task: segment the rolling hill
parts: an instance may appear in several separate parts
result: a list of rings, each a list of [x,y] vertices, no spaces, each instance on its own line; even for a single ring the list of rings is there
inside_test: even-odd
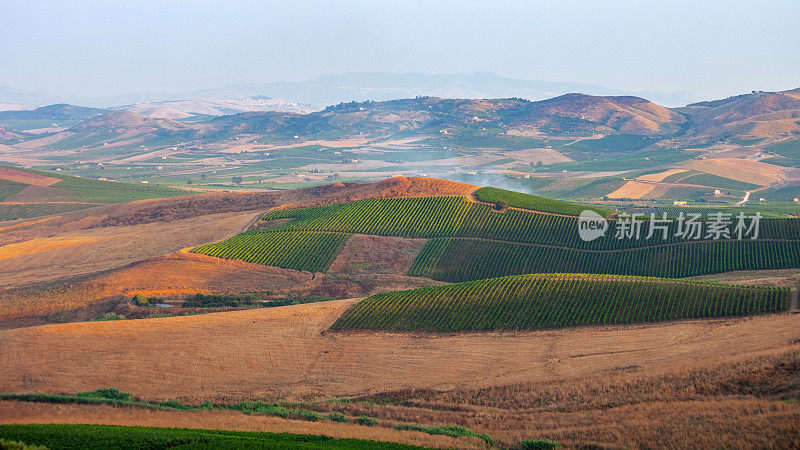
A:
[[[76,133],[94,132],[101,128],[143,127],[185,132],[187,138],[215,141],[243,135],[259,136],[271,141],[287,141],[298,135],[302,140],[358,137],[380,139],[396,136],[455,134],[505,134],[509,130],[546,136],[640,135],[676,139],[684,135],[728,137],[745,136],[770,136],[795,130],[800,99],[790,91],[774,93],[754,93],[722,100],[697,103],[682,108],[668,109],[642,98],[627,96],[595,96],[583,94],[568,94],[542,101],[531,101],[515,98],[491,100],[446,99],[434,97],[419,97],[412,99],[343,103],[305,114],[289,112],[240,112],[248,107],[217,101],[179,101],[126,106],[127,113],[62,105],[54,105],[30,111],[0,111],[0,126],[21,130],[58,125]],[[170,119],[221,116],[195,125],[181,124]],[[137,116],[149,116],[149,122]]]
[[[645,276],[688,277],[737,270],[782,269],[800,267],[800,219],[765,219],[760,222],[760,235],[737,240],[736,221],[731,219],[724,227],[724,237],[718,240],[707,234],[682,239],[678,221],[669,221],[662,231],[648,221],[642,221],[639,239],[623,239],[626,221],[618,219],[609,220],[607,233],[595,240],[585,241],[579,237],[577,216],[584,208],[578,205],[522,194],[511,196],[493,189],[474,192],[475,198],[452,196],[383,199],[379,198],[309,208],[273,210],[262,218],[254,230],[236,236],[226,241],[197,248],[195,252],[225,258],[264,263],[289,268],[325,272],[342,247],[343,240],[354,234],[429,239],[409,269],[408,275],[451,282],[466,281],[500,276],[542,272],[611,274]],[[488,199],[493,202],[506,197],[511,208],[499,211],[491,204],[474,200]],[[595,210],[608,215],[609,211]]]
[[[539,436],[577,446],[597,444],[637,447],[652,443],[652,421],[636,422],[643,413],[658,417],[659,429],[681,442],[710,444],[696,433],[698,420],[713,421],[716,443],[755,442],[768,425],[792,444],[797,438],[792,427],[797,405],[790,401],[797,357],[796,318],[789,313],[800,255],[800,227],[792,220],[764,221],[759,240],[621,242],[611,237],[586,243],[575,237],[582,205],[434,179],[397,177],[373,183],[337,183],[299,190],[206,194],[114,204],[57,217],[10,224],[0,231],[0,271],[7,286],[0,296],[0,359],[7,375],[0,378],[0,423],[10,423],[17,414],[34,423],[158,426],[163,421],[181,427],[294,432],[370,438],[459,448],[518,447]],[[81,427],[45,428],[55,442],[66,432],[87,442],[114,432],[134,443],[186,437],[195,432],[113,428],[78,433]],[[793,270],[732,274],[734,284],[662,278],[667,271],[697,266],[708,272],[729,271],[741,264],[751,269],[789,267]],[[24,184],[50,188],[68,180],[57,174],[7,169],[3,187],[13,197]],[[42,435],[28,427],[4,427],[0,434],[17,439]],[[640,425],[607,433],[609,414]],[[642,268],[659,272],[659,279],[629,276]],[[595,210],[609,217],[609,235],[620,225],[612,211]],[[588,275],[579,265],[601,260]],[[592,421],[578,430],[562,424]],[[207,439],[244,435],[217,432]],[[731,408],[746,408],[747,414],[731,415]],[[685,424],[687,411],[700,419]],[[690,247],[697,252],[672,252]]]
[[[609,134],[656,134],[669,135],[678,131],[685,118],[679,114],[645,99],[636,97],[599,97],[582,94],[569,94],[531,104],[514,123],[519,126],[532,127],[551,132],[575,132],[574,128],[578,127],[592,133]]]
[[[247,113],[223,117],[206,122],[201,132],[205,136],[232,136],[238,133],[264,135],[287,139],[297,135],[306,139],[360,137],[371,139],[416,135],[472,133],[509,128],[542,134],[569,135],[618,134],[665,135],[675,132],[684,120],[682,116],[646,100],[633,97],[600,97],[573,94],[546,101],[534,102],[518,99],[490,100],[463,100],[428,97],[380,102],[358,102],[338,104],[318,112],[302,115],[283,113]]]
[[[26,167],[57,168],[83,177],[120,179],[131,182],[150,181],[205,190],[274,188],[283,189],[319,185],[336,180],[371,181],[397,175],[443,178],[528,192],[544,197],[583,202],[613,201],[631,207],[661,207],[684,202],[696,205],[765,205],[763,213],[781,217],[793,214],[792,203],[799,193],[794,187],[800,179],[798,152],[798,90],[781,92],[760,92],[670,109],[640,97],[569,94],[541,101],[512,98],[488,99],[454,99],[431,97],[342,103],[306,113],[282,111],[238,111],[259,105],[211,100],[143,104],[109,112],[105,110],[71,111],[72,121],[81,114],[92,116],[68,127],[37,128],[35,135],[15,131],[4,132],[0,159]]]
[[[190,129],[190,127],[174,120],[162,118],[153,118],[149,117],[129,111],[114,111],[93,117],[67,130],[73,133],[96,133],[100,132],[111,133],[133,133],[140,134],[172,132],[181,131]]]
[[[14,130],[4,127],[0,126],[0,141],[8,140],[9,141],[15,141],[20,139],[26,137],[26,133]]]
[[[777,92],[763,92],[759,91],[719,100],[695,103],[675,110],[689,117],[690,126],[687,133],[706,137],[723,136],[736,136],[742,138],[756,137],[761,138],[776,136],[787,136],[800,132],[800,89]]]
[[[38,129],[61,128],[67,128],[78,124],[97,115],[108,113],[108,111],[103,109],[86,107],[64,104],[54,104],[30,110],[22,110],[0,111],[0,126],[12,129],[18,131],[24,131]]]

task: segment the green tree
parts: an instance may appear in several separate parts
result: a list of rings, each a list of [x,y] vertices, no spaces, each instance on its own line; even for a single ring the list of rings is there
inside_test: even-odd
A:
[[[132,299],[134,304],[138,306],[147,306],[149,305],[149,301],[144,295],[140,294],[136,294]]]

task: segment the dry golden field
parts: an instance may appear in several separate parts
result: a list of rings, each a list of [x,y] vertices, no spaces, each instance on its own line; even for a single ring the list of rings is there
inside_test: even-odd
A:
[[[49,186],[62,180],[58,178],[49,177],[42,175],[16,170],[6,167],[0,167],[0,179],[18,182],[38,186]]]
[[[170,318],[52,325],[0,331],[0,364],[4,369],[0,392],[69,393],[112,386],[150,400],[176,399],[195,404],[208,400],[225,403],[247,399],[317,401],[316,409],[377,417],[381,420],[435,424],[457,423],[510,444],[526,438],[545,437],[571,445],[594,443],[626,447],[701,447],[721,441],[730,446],[756,447],[797,443],[800,405],[790,401],[800,388],[800,315],[785,314],[739,319],[699,321],[623,327],[594,327],[541,332],[446,335],[382,333],[330,333],[326,329],[355,299],[294,306]],[[33,409],[40,421],[67,420],[62,409],[16,405],[5,406],[6,416]],[[97,409],[77,407],[80,423],[107,416]],[[328,404],[326,398],[355,397],[372,401]],[[183,420],[206,420],[202,414],[174,413]],[[145,413],[120,413],[114,416],[123,423]],[[216,427],[227,420],[213,418],[206,425]]]
[[[598,327],[523,333],[482,333],[454,335],[424,335],[381,333],[329,333],[327,328],[355,299],[284,307],[143,320],[59,324],[0,331],[0,364],[8,374],[0,381],[0,392],[71,392],[113,386],[150,399],[233,399],[249,397],[300,399],[314,397],[350,396],[410,388],[438,389],[475,388],[525,382],[544,381],[643,368],[655,371],[707,362],[711,359],[730,361],[762,354],[799,337],[800,316],[788,314],[740,319],[698,321],[623,327]],[[22,354],[36,357],[17,358]]]
[[[34,237],[0,246],[0,287],[23,283],[39,282],[100,271],[163,255],[183,248],[224,239],[242,230],[257,216],[256,212],[216,214],[167,222],[157,222],[125,226],[101,227],[72,231],[49,233],[42,237]]]
[[[633,198],[638,199],[644,197],[656,188],[657,184],[652,184],[642,183],[638,181],[633,180],[626,182],[626,183],[618,189],[608,194],[608,197],[612,199],[623,198]]]
[[[754,184],[767,185],[773,183],[781,178],[781,173],[787,170],[786,168],[761,162],[751,160],[736,158],[709,158],[702,160],[694,160],[680,165],[687,169],[693,169],[720,176]]]

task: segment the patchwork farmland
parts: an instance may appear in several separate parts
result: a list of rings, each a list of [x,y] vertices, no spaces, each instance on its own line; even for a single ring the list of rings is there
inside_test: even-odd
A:
[[[758,238],[736,239],[735,213],[755,214],[756,210],[733,210],[722,239],[682,239],[674,222],[667,225],[665,239],[644,220],[640,240],[615,238],[625,217],[621,212],[592,208],[609,223],[606,234],[592,241],[582,241],[577,229],[583,205],[435,180],[397,178],[370,185],[336,185],[320,189],[254,194],[197,195],[158,201],[159,215],[148,201],[85,212],[79,216],[11,224],[5,232],[10,264],[17,262],[11,250],[47,241],[48,223],[70,223],[75,236],[120,236],[126,222],[166,237],[162,228],[210,222],[219,208],[236,212],[236,220],[164,257],[88,275],[72,283],[14,289],[0,304],[12,309],[9,330],[0,331],[0,340],[8,345],[0,353],[12,376],[1,382],[0,416],[26,413],[32,421],[124,425],[142,424],[144,412],[192,427],[279,431],[286,420],[299,432],[334,433],[334,437],[363,436],[365,426],[376,438],[413,444],[454,448],[519,447],[530,435],[578,445],[603,435],[606,424],[577,433],[549,423],[575,419],[576,412],[559,410],[563,401],[583,412],[609,411],[608,405],[664,396],[672,401],[719,401],[727,409],[740,394],[725,377],[732,364],[745,364],[756,374],[792,365],[796,325],[790,313],[800,258],[798,219],[761,219]],[[651,390],[677,382],[657,378],[678,363],[701,370],[696,392]],[[595,403],[570,398],[569,389],[552,393],[541,388],[566,377],[605,393]],[[44,319],[65,317],[78,307],[82,318],[102,318],[96,322],[12,328],[38,310]],[[132,393],[128,404],[90,404],[78,393],[114,386]],[[40,245],[44,261],[60,260],[68,270],[72,256],[95,244],[75,240],[74,251],[58,253]],[[681,278],[734,271],[752,271],[727,284]],[[619,439],[604,437],[607,441],[642,447],[649,440],[645,426]],[[776,410],[749,425],[785,424],[790,411]],[[198,293],[230,302],[188,304]],[[39,355],[27,362],[14,359],[23,350]],[[536,420],[544,414],[563,414],[544,425]],[[168,375],[181,384],[152,382]],[[127,360],[107,359],[115,351],[129,356]],[[123,368],[153,366],[148,374]],[[487,410],[503,420],[485,421]],[[708,373],[706,360],[721,366]],[[56,411],[47,402],[67,402]],[[164,411],[139,411],[154,404]],[[25,376],[41,370],[48,378]],[[146,305],[130,300],[141,293]],[[720,380],[706,385],[710,372]],[[670,432],[684,429],[671,423]],[[648,411],[663,411],[648,403]]]

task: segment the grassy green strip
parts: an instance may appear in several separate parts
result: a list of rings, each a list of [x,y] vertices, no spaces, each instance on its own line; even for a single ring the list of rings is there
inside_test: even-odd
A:
[[[411,424],[404,424],[392,427],[398,430],[404,430],[419,431],[435,435],[444,435],[454,437],[477,437],[483,439],[488,444],[492,444],[492,438],[487,434],[480,434],[461,426],[456,425],[436,426],[423,426]]]
[[[120,426],[40,424],[36,425],[0,425],[0,438],[32,445],[45,446],[52,450],[81,448],[98,450],[144,448],[158,449],[179,448],[282,449],[413,449],[422,448],[403,444],[353,439],[340,439],[317,435],[310,435],[194,429],[157,428]]]
[[[320,421],[324,420],[341,423],[353,423],[364,426],[375,426],[379,423],[375,418],[364,416],[352,418],[336,411],[325,414],[309,409],[307,403],[283,403],[279,404],[256,401],[247,401],[229,405],[217,405],[207,402],[194,406],[175,401],[151,402],[136,399],[133,395],[111,388],[73,394],[0,394],[0,400],[11,400],[42,403],[69,404],[105,405],[163,410],[197,411],[202,410],[223,410],[236,411],[248,414],[259,414],[306,421]],[[431,434],[441,434],[454,437],[467,436],[477,436],[491,443],[491,438],[459,426],[429,427],[411,424],[394,427],[400,430],[412,430],[425,432]],[[20,440],[18,435],[4,434],[0,427],[0,437]],[[20,439],[26,443],[40,443],[34,440]]]

